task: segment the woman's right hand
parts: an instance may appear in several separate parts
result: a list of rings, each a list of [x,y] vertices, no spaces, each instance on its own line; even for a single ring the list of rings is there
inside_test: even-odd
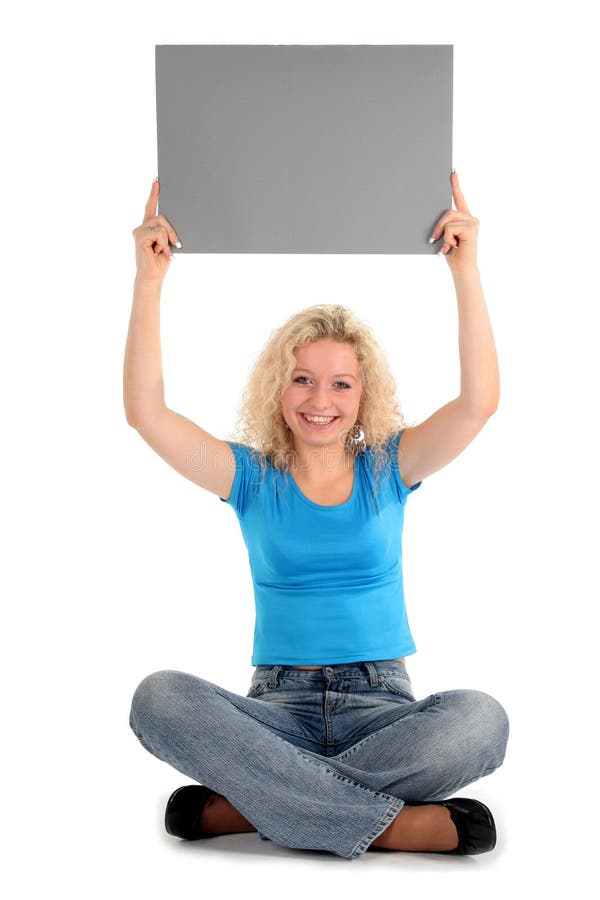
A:
[[[145,208],[143,224],[133,230],[136,252],[137,277],[145,280],[162,281],[167,271],[172,253],[168,243],[175,245],[179,244],[179,238],[169,222],[163,215],[156,215],[160,187],[158,179],[152,185],[150,195]]]

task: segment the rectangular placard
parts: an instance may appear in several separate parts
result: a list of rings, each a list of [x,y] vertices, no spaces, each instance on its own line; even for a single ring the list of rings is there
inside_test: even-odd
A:
[[[182,241],[181,253],[435,253],[440,245],[427,243],[432,229],[444,210],[451,208],[453,45],[156,45],[157,138],[160,185],[159,211],[169,219]]]

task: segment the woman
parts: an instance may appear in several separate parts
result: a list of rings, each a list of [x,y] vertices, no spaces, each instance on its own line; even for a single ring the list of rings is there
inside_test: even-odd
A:
[[[475,690],[446,691],[416,700],[404,660],[415,649],[403,604],[401,540],[405,501],[425,478],[451,461],[471,442],[497,407],[499,390],[497,358],[476,262],[477,220],[470,215],[455,173],[451,177],[456,210],[447,210],[436,225],[430,241],[440,240],[455,282],[459,310],[460,394],[418,426],[404,427],[390,370],[369,329],[343,306],[316,306],[302,311],[274,332],[254,367],[241,412],[243,442],[221,441],[164,405],[159,326],[160,291],[178,235],[157,209],[159,183],[153,183],[142,225],[134,230],[137,271],[124,368],[124,399],[128,422],[178,472],[234,507],[248,549],[256,602],[252,684],[245,698],[197,676],[177,671],[158,671],[144,678],[134,693],[129,723],[144,748],[200,784],[177,788],[166,805],[166,831],[187,840],[256,829],[261,837],[291,848],[324,850],[352,860],[369,848],[471,854],[492,850],[497,840],[492,814],[485,805],[469,798],[443,799],[500,766],[509,734],[506,712],[492,696]]]

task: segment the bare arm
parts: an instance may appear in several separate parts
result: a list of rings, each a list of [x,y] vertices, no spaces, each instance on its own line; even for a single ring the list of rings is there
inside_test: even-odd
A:
[[[457,295],[459,319],[459,352],[461,364],[461,391],[459,396],[437,410],[421,424],[406,429],[399,444],[398,465],[405,483],[408,487],[439,470],[459,455],[474,439],[497,408],[499,396],[499,380],[496,350],[478,271],[474,270],[468,273],[456,273],[454,279]]]
[[[123,400],[127,421],[158,454],[182,475],[200,486],[226,499],[229,497],[235,471],[235,459],[228,443],[216,438],[190,420],[167,407],[164,398],[160,332],[160,304],[163,278],[168,266],[169,242],[177,243],[177,235],[163,216],[155,216],[159,187],[154,183],[145,213],[144,223],[134,231],[138,266],[124,360],[123,383]]]
[[[454,246],[451,266],[458,306],[460,372],[460,394],[435,412],[418,426],[407,428],[399,444],[398,463],[404,483],[409,487],[445,466],[462,452],[472,441],[498,407],[500,390],[498,361],[492,329],[485,301],[475,254],[478,220],[471,216],[458,184],[458,177],[453,176],[453,189],[458,211],[446,213],[434,231],[434,235],[438,237],[442,224],[446,223],[445,246]]]
[[[162,287],[162,280],[146,280],[136,277],[134,285],[134,293],[125,353],[123,380],[123,398],[125,411],[128,423],[134,427],[136,422],[150,417],[165,406],[160,337],[160,303]]]

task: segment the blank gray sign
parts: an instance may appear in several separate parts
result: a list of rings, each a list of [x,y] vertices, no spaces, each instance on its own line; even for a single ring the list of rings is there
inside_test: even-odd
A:
[[[169,219],[181,239],[183,253],[436,253],[442,242],[427,243],[433,226],[446,209],[451,209],[453,45],[156,45],[157,142],[160,185],[159,212]]]

